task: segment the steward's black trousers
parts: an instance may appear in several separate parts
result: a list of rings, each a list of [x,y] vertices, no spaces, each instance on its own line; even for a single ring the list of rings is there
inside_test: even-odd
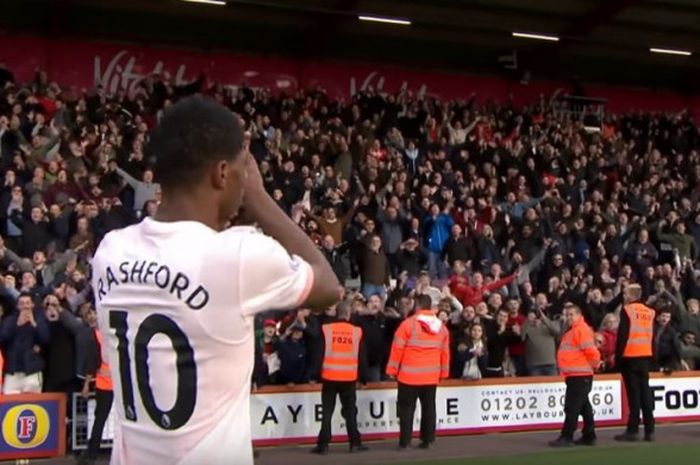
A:
[[[629,413],[626,432],[634,434],[638,434],[640,421],[640,409],[643,416],[645,434],[654,434],[655,422],[653,411],[654,407],[653,393],[649,385],[649,373],[651,362],[645,359],[635,359],[623,358],[620,367],[626,391],[628,401]]]
[[[398,411],[400,423],[400,438],[399,445],[402,447],[409,447],[413,429],[413,424],[417,400],[420,400],[421,410],[420,438],[423,443],[432,443],[435,441],[436,421],[436,385],[431,385],[417,386],[398,383]]]
[[[570,376],[566,378],[566,388],[564,412],[565,412],[565,419],[560,436],[565,439],[572,440],[577,427],[579,415],[583,416],[583,428],[582,433],[584,439],[591,439],[595,438],[594,414],[588,396],[592,389],[593,376]]]
[[[341,415],[345,419],[349,440],[351,446],[357,446],[361,445],[361,437],[358,429],[357,422],[356,391],[356,382],[350,382],[328,381],[324,380],[322,386],[322,426],[318,436],[317,445],[321,447],[325,447],[330,443],[332,434],[331,427],[331,421],[335,408],[336,400],[336,396],[340,397],[341,409]]]

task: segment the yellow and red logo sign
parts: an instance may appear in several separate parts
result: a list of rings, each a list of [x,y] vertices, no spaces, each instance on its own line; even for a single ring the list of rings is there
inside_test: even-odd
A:
[[[43,394],[41,395],[13,395],[3,396],[0,400],[0,425],[1,429],[0,448],[0,460],[41,457],[48,457],[65,454],[65,396],[55,394]]]
[[[37,404],[18,404],[8,409],[5,413],[2,423],[2,435],[7,445],[17,449],[31,449],[42,445],[48,439],[50,428],[50,421],[49,414],[45,408]]]

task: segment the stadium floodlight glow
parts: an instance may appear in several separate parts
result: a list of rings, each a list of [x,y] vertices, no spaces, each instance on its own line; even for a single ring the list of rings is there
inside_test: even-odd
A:
[[[534,39],[541,40],[558,42],[560,39],[559,37],[550,35],[519,32],[512,32],[512,36],[520,38]]]
[[[405,19],[384,17],[369,15],[359,15],[358,19],[363,21],[376,22],[391,24],[399,25],[403,25],[407,26],[412,24],[410,20]]]
[[[222,0],[182,0],[182,1],[194,3],[210,4],[211,5],[224,6],[226,5],[226,1]]]
[[[652,47],[651,49],[650,47],[650,52],[655,53],[686,56],[691,56],[693,52],[682,50],[670,49],[660,48],[656,48]]]

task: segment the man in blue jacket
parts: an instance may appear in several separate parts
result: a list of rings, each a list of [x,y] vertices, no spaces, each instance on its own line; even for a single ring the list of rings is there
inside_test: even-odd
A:
[[[428,258],[429,274],[432,279],[443,279],[447,277],[447,270],[443,256],[445,245],[450,236],[451,229],[454,224],[453,218],[447,213],[441,213],[438,204],[431,204],[429,215],[423,221],[423,229],[428,251]],[[444,211],[449,211],[447,207]]]
[[[50,334],[47,322],[42,312],[34,310],[34,303],[31,295],[27,293],[21,293],[17,301],[17,308],[18,312],[5,318],[0,329],[0,342],[5,352],[5,371],[6,375],[3,390],[3,394],[37,393],[41,392],[43,383],[42,374],[44,367],[44,362],[42,354],[42,347],[49,343]]]
[[[307,365],[306,360],[307,359],[306,348],[303,340],[304,328],[295,323],[289,329],[289,334],[278,344],[278,350],[280,361],[279,379],[282,384],[302,384],[306,382]]]

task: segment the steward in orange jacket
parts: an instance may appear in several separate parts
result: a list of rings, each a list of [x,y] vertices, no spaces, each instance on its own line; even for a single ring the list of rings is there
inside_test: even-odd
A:
[[[566,331],[562,337],[557,354],[557,358],[560,374],[566,378],[573,377],[584,377],[593,376],[596,369],[600,366],[601,360],[600,352],[595,346],[595,340],[592,328],[586,323],[584,319],[566,315],[567,321],[571,327]],[[566,309],[578,309],[578,307],[571,306]]]
[[[628,442],[638,440],[640,417],[640,410],[643,415],[645,435],[644,440],[650,442],[654,440],[655,421],[653,414],[654,405],[653,394],[649,385],[649,372],[651,368],[654,352],[654,327],[655,311],[640,302],[642,295],[641,286],[633,284],[626,286],[623,292],[623,309],[620,313],[620,320],[616,350],[616,364],[620,369],[627,395],[629,416],[625,433],[615,436],[615,440]]]
[[[594,335],[593,331],[583,318],[580,308],[569,303],[564,310],[564,316],[569,328],[563,335],[557,354],[557,359],[560,373],[565,377],[566,389],[564,410],[565,414],[565,420],[559,438],[549,444],[553,447],[565,447],[575,444],[594,445],[596,440],[593,410],[588,397],[591,391],[594,371],[601,366],[601,356],[595,345]],[[573,437],[576,430],[579,414],[583,417],[582,437],[574,443]]]
[[[322,384],[321,398],[322,402],[322,424],[317,441],[317,446],[311,450],[312,453],[324,455],[328,453],[328,445],[331,440],[331,422],[335,407],[336,397],[340,397],[341,407],[341,414],[345,421],[350,444],[350,452],[359,452],[369,450],[362,443],[357,424],[356,389],[359,365],[366,365],[362,345],[362,329],[349,323],[351,315],[351,305],[349,301],[342,301],[337,305],[336,310],[337,321],[322,325],[322,331],[324,342],[324,355],[321,374]]]
[[[100,365],[95,375],[95,410],[94,415],[95,419],[91,430],[88,442],[88,447],[81,463],[91,463],[97,458],[100,448],[104,427],[109,416],[113,402],[113,388],[110,367],[104,357],[102,332],[96,327],[96,317],[94,309],[89,311],[86,318],[92,328],[100,356]],[[84,388],[84,396],[87,396],[87,392]]]
[[[436,390],[439,380],[449,377],[450,358],[448,330],[435,314],[430,296],[421,295],[416,298],[416,314],[403,322],[395,333],[385,374],[396,378],[398,382],[398,405],[400,424],[400,434],[399,449],[409,448],[413,427],[413,421],[417,399],[420,399],[421,407],[421,448],[430,449],[435,440],[436,416],[435,402]]]

